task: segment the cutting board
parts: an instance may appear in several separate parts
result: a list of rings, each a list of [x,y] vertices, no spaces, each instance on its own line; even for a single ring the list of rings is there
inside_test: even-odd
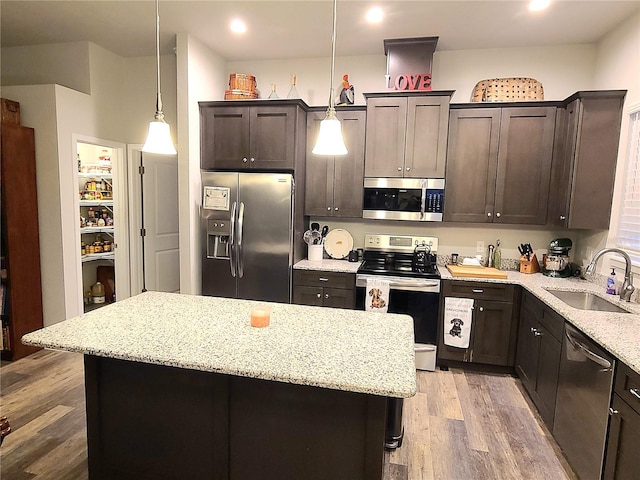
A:
[[[492,267],[451,265],[447,265],[447,269],[449,270],[453,277],[482,278],[507,279],[507,273]]]

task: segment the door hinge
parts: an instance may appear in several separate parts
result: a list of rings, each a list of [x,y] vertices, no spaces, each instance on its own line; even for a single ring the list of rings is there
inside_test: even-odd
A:
[[[141,237],[145,237],[146,235],[146,229],[141,227],[140,232]]]
[[[140,165],[139,168],[139,174],[142,175],[145,173],[145,167],[142,165]]]

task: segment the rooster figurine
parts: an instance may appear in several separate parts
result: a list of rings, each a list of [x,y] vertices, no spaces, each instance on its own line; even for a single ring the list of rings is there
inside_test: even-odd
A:
[[[339,101],[338,105],[350,105],[354,104],[354,97],[355,99],[354,89],[353,85],[350,85],[347,74],[344,74],[342,82],[342,89],[339,97]]]

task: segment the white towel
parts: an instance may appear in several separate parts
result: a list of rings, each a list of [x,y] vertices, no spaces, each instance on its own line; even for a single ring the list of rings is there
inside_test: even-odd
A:
[[[375,278],[377,279],[367,279],[366,286],[365,310],[378,312],[387,313],[389,305],[389,300],[390,282],[387,280]]]
[[[445,345],[461,348],[465,349],[469,347],[472,322],[472,312],[474,303],[473,299],[464,298],[446,297],[445,299],[443,332]]]

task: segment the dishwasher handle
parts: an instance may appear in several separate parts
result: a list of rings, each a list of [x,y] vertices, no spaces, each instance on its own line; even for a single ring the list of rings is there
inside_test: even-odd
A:
[[[591,351],[588,347],[584,345],[574,338],[568,330],[565,330],[565,335],[568,341],[575,349],[579,350],[589,359],[603,368],[608,370],[612,368],[612,363],[608,360],[597,354]]]

